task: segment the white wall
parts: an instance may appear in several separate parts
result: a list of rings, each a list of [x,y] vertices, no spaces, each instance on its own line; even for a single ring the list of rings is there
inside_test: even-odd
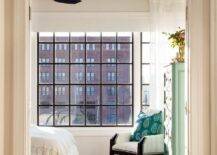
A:
[[[82,2],[75,5],[69,5],[65,4],[57,3],[51,0],[32,0],[32,25],[31,30],[36,32],[49,31],[66,31],[64,32],[73,31],[86,31],[84,32],[93,31],[122,31],[120,32],[129,31],[145,31],[149,24],[149,0],[87,0],[83,0]]]
[[[33,7],[32,22],[31,30],[34,32],[41,31],[87,31],[131,31],[140,32],[150,30],[152,33],[152,39],[151,43],[153,52],[152,55],[155,61],[152,64],[152,86],[151,107],[156,109],[162,109],[163,99],[163,66],[169,63],[170,59],[174,55],[174,51],[171,51],[168,45],[167,39],[161,33],[165,31],[173,32],[177,27],[185,25],[185,15],[177,13],[178,18],[174,20],[173,11],[165,12],[165,10],[153,14],[147,11],[150,9],[145,9],[141,10],[140,7],[128,8],[123,11],[113,10],[113,13],[108,7],[101,11],[100,13],[92,8],[88,11],[81,10],[76,12],[77,7],[74,11],[69,11],[69,8],[65,9],[68,11],[61,10],[61,6],[59,11],[56,6],[50,6],[47,10],[39,5],[44,3],[41,0],[36,7]],[[74,134],[77,141],[79,150],[81,155],[108,155],[109,151],[109,140],[116,132],[129,132],[133,130],[133,128],[66,128]],[[140,110],[140,89],[140,47],[139,32],[135,36],[134,63],[134,82],[134,103],[135,111],[134,115],[135,121]],[[34,52],[36,48],[36,34],[32,33],[32,60],[32,85],[31,87],[32,93],[31,105],[34,107],[32,108],[33,123],[36,119],[36,79],[36,52]],[[128,11],[132,9],[133,12]]]
[[[32,10],[35,12],[77,12],[75,13],[82,12],[145,12],[149,11],[149,0],[102,0],[82,0],[82,2],[75,5],[71,5],[54,2],[53,0],[32,0]]]
[[[32,23],[31,30],[35,32],[46,32],[50,31],[57,32],[70,32],[70,31],[74,32],[78,31],[83,32],[81,31],[88,32],[97,32],[102,31],[100,32],[106,31],[113,32],[118,31],[116,32],[137,31],[147,31],[147,28],[149,28],[150,21],[149,20],[149,14],[144,12],[99,12],[101,13],[93,12],[77,12],[79,13],[71,12],[33,12],[32,15]]]
[[[152,105],[154,109],[157,108],[164,108],[161,106],[163,106],[162,102],[164,97],[163,85],[163,78],[164,70],[165,66],[170,64],[175,56],[178,49],[172,49],[169,44],[168,39],[167,41],[168,36],[163,35],[162,32],[173,33],[180,27],[185,29],[186,22],[186,18],[185,11],[186,5],[184,0],[169,1],[167,0],[154,0],[150,2],[150,8],[151,12],[150,13],[151,27],[152,37],[151,35],[152,44],[151,49],[152,47],[152,52],[155,53],[155,59],[153,67],[153,70],[155,70],[154,84],[153,89],[155,92],[155,94],[153,102],[154,104]]]

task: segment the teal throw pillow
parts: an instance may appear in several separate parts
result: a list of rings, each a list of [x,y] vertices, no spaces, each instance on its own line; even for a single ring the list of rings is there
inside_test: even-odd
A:
[[[131,137],[131,141],[140,141],[142,137],[149,135],[154,135],[163,134],[163,125],[162,112],[160,112],[149,116],[144,114],[139,114],[137,122],[138,124],[136,129],[132,135]]]

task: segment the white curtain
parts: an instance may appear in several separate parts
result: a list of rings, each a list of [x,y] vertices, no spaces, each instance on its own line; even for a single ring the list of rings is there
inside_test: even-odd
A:
[[[150,11],[151,21],[151,33],[152,31],[151,40],[151,52],[152,52],[155,59],[154,63],[152,65],[154,71],[153,84],[151,88],[154,92],[155,92],[151,98],[151,103],[156,103],[151,105],[152,107],[150,108],[158,109],[162,109],[163,107],[163,80],[164,66],[168,65],[171,61],[171,59],[175,56],[176,52],[176,49],[172,49],[168,43],[167,36],[161,33],[164,32],[174,33],[179,27],[184,28],[185,28],[185,9],[186,3],[185,5],[185,0],[151,0],[150,3]]]

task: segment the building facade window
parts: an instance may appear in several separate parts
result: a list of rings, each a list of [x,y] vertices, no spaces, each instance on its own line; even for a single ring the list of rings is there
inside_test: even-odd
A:
[[[113,72],[108,72],[107,75],[107,80],[110,81],[116,81],[116,74]]]
[[[78,81],[82,81],[84,77],[84,73],[82,72],[78,72],[74,74],[76,75],[76,80]]]
[[[96,45],[94,44],[87,44],[86,47],[87,51],[95,51],[96,49]]]
[[[82,95],[83,89],[82,87],[77,87],[76,90],[76,95]]]
[[[38,93],[37,97],[38,107],[38,118],[37,123],[39,126],[84,127],[94,126],[95,127],[110,127],[133,126],[133,112],[134,108],[133,103],[133,33],[126,33],[129,35],[117,32],[109,34],[104,32],[88,33],[67,32],[63,33],[49,33],[49,36],[41,35],[39,31],[38,36],[38,82]],[[122,46],[126,48],[118,50],[118,46]],[[104,50],[112,51],[114,52],[104,52]],[[48,49],[48,52],[41,52]]]
[[[115,51],[115,44],[106,44],[106,50],[109,51]]]
[[[107,90],[107,94],[110,96],[115,96],[116,92],[116,91],[115,87],[108,87]]]
[[[84,62],[83,58],[76,58],[75,61],[77,63],[83,63]]]
[[[65,95],[65,90],[66,92],[65,87],[56,87],[55,90],[55,95],[60,95],[58,96]]]
[[[95,93],[95,88],[92,86],[88,86],[87,85],[86,90],[88,96],[93,96]]]
[[[92,72],[88,72],[86,73],[87,75],[87,81],[94,81],[94,76],[96,75]]]
[[[121,44],[118,44],[117,49],[120,50],[121,50]]]
[[[49,87],[44,86],[42,87],[41,87],[39,91],[41,92],[39,93],[43,96],[45,96],[49,95],[49,90],[50,92]]]
[[[41,44],[41,51],[47,51],[52,50],[51,47],[51,45],[49,44]]]
[[[115,63],[116,61],[116,59],[114,58],[108,58],[107,61],[109,63]]]
[[[94,63],[95,59],[94,61],[94,58],[87,58],[86,61],[88,63]]]

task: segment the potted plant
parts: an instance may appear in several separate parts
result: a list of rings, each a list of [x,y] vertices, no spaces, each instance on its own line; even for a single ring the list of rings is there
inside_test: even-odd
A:
[[[168,33],[164,32],[162,33],[168,36],[168,39],[172,48],[178,48],[178,51],[175,58],[174,57],[173,62],[184,62],[185,48],[185,30],[180,28],[179,27],[179,31],[178,29],[175,33]]]

